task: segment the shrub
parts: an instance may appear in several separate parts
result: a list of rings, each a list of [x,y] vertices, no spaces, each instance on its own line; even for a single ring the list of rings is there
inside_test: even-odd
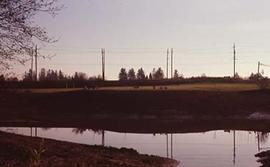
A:
[[[260,78],[259,78],[256,83],[260,90],[261,89],[267,89],[268,85],[269,87],[269,82],[268,78],[264,77]]]

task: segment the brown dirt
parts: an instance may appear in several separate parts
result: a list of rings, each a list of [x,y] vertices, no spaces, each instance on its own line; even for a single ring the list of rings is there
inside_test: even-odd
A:
[[[165,167],[174,166],[178,163],[174,160],[155,156],[143,155],[132,149],[123,148],[119,149],[110,147],[94,146],[85,145],[59,141],[49,139],[45,139],[23,136],[1,132],[0,133],[0,166],[7,167],[39,166],[40,167],[81,167],[85,166],[90,167]],[[37,154],[40,153],[40,157],[38,157]],[[33,153],[35,149],[37,153]]]

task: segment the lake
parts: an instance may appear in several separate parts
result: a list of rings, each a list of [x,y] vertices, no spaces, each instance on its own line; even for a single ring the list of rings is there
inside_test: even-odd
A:
[[[260,163],[256,162],[257,159],[254,155],[259,152],[270,148],[270,141],[268,138],[268,133],[255,132],[251,131],[227,130],[225,131],[221,130],[192,133],[178,133],[162,134],[140,133],[129,133],[87,129],[67,128],[39,128],[17,127],[1,127],[0,130],[2,131],[19,134],[30,136],[36,136],[59,140],[92,145],[102,145],[115,147],[119,148],[123,147],[132,148],[138,151],[139,153],[157,155],[163,157],[171,157],[179,161],[180,161],[180,166],[185,167],[217,167],[215,166],[224,167],[231,167],[229,166],[242,167],[251,166],[253,167],[260,166]]]

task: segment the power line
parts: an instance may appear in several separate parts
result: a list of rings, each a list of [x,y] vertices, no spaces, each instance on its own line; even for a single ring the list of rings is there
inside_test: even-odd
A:
[[[260,66],[263,66],[270,67],[270,65],[264,64],[259,61],[258,64],[258,72],[256,73],[260,74]]]

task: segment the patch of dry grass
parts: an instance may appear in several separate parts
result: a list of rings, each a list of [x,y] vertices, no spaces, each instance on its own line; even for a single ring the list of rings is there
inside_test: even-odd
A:
[[[155,86],[155,88],[152,86],[143,86],[135,87],[129,86],[117,87],[113,87],[99,88],[99,90],[120,90],[118,91],[132,90],[136,91],[137,90],[144,90],[148,91],[159,90],[165,90],[182,91],[180,90],[187,91],[199,90],[206,91],[238,91],[257,90],[258,88],[259,87],[255,84],[243,83],[199,83],[197,84],[185,84],[173,85]]]
[[[160,85],[154,86],[124,86],[104,87],[98,87],[97,90],[104,90],[125,91],[143,91],[141,90],[148,91],[156,91],[160,90],[165,91],[165,90],[172,91],[192,91],[196,90],[207,91],[243,91],[254,90],[258,90],[258,86],[256,84],[248,83],[197,83],[193,84],[186,84],[170,85],[166,85],[158,86]],[[48,89],[20,89],[16,91],[21,92],[42,93],[52,93],[69,92],[81,90],[84,90],[84,88],[50,88]]]
[[[41,89],[20,89],[16,90],[19,92],[23,92],[38,93],[55,93],[66,92],[70,92],[75,91],[82,90],[82,88],[45,88]]]

